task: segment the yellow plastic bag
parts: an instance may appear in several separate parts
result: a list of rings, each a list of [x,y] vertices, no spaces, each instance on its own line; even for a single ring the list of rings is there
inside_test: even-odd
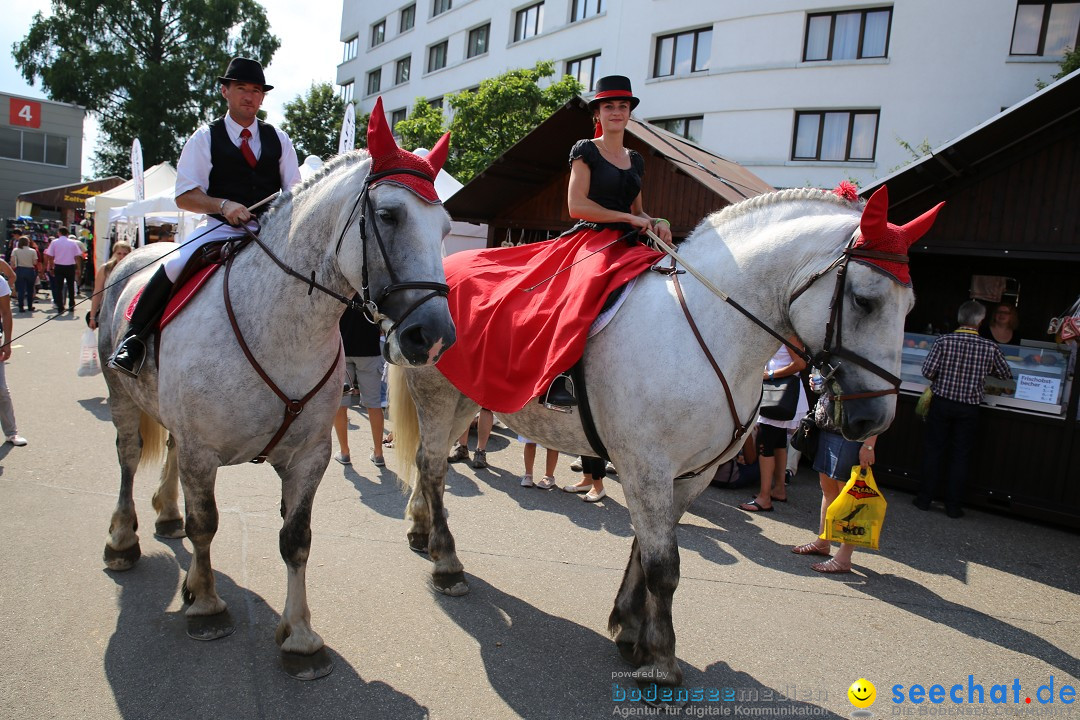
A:
[[[839,495],[830,505],[827,510],[824,532],[820,535],[821,539],[846,543],[875,550],[879,550],[879,538],[885,515],[887,504],[876,485],[870,468],[863,469],[857,465],[852,468],[850,479]]]
[[[930,387],[926,387],[918,399],[915,410],[916,414],[920,417],[925,420],[928,414],[933,395]]]

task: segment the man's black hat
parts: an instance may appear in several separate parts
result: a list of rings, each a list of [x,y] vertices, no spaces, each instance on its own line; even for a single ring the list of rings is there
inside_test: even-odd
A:
[[[231,81],[242,82],[261,85],[264,92],[273,89],[272,85],[266,84],[262,65],[256,60],[240,57],[236,57],[230,61],[225,75],[217,78],[219,83],[226,84]]]

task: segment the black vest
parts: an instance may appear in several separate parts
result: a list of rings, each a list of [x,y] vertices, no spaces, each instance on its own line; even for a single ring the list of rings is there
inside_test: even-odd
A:
[[[255,167],[250,167],[238,147],[229,138],[223,118],[219,118],[209,125],[210,132],[211,166],[207,195],[241,203],[247,208],[283,188],[279,169],[282,147],[274,127],[261,121],[257,122],[261,145],[261,154]],[[269,204],[254,211],[258,214],[268,209]]]

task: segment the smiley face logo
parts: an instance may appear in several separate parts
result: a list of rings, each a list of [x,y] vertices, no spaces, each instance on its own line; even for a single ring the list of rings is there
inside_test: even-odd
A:
[[[864,678],[860,678],[851,685],[848,690],[848,697],[853,706],[857,708],[866,708],[872,705],[876,699],[876,689],[874,685]]]

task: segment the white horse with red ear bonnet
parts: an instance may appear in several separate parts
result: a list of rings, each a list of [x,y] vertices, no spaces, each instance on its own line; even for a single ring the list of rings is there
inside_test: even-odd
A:
[[[608,326],[588,340],[583,359],[587,396],[599,439],[618,470],[636,536],[608,624],[620,651],[645,681],[677,686],[683,680],[676,654],[671,602],[680,577],[676,527],[682,515],[708,484],[717,465],[734,456],[755,420],[762,390],[762,371],[785,337],[798,336],[827,375],[845,436],[859,440],[886,430],[894,416],[904,321],[914,301],[907,269],[907,248],[929,229],[940,206],[901,228],[886,222],[887,194],[883,187],[861,208],[851,187],[848,196],[811,189],[787,190],[750,199],[707,217],[678,249],[680,255],[748,312],[724,301],[693,276],[644,272]],[[435,368],[392,369],[391,402],[398,458],[406,462],[415,455],[418,476],[409,505],[411,547],[431,554],[435,589],[454,596],[468,592],[468,583],[444,514],[443,487],[449,446],[466,428],[477,407]],[[534,402],[497,414],[510,428],[544,446],[577,455],[601,454],[583,430],[580,414],[556,413]]]
[[[106,370],[121,469],[121,486],[104,553],[109,569],[126,571],[141,556],[132,490],[136,467],[160,454],[168,430],[168,456],[154,500],[159,536],[190,538],[194,550],[183,588],[189,635],[206,641],[227,635],[234,629],[224,601],[217,595],[208,551],[218,525],[214,480],[219,466],[266,460],[280,476],[282,524],[279,547],[287,568],[287,595],[276,637],[287,672],[303,680],[326,675],[332,667],[320,636],[311,627],[304,574],[311,540],[310,521],[315,492],[330,460],[332,419],[338,407],[344,371],[338,324],[346,301],[361,292],[370,316],[386,329],[388,360],[414,366],[432,363],[456,338],[445,298],[441,243],[450,223],[432,184],[447,155],[448,135],[424,159],[396,147],[379,101],[370,117],[368,151],[345,154],[274,202],[258,238],[230,260],[161,332],[157,362],[152,343],[145,369],[137,379]],[[100,317],[100,352],[106,358],[125,329],[124,309],[160,263],[170,244],[158,244],[133,252],[117,266],[112,277],[125,279],[107,289]],[[182,523],[178,505],[178,480],[185,493],[186,515]]]

